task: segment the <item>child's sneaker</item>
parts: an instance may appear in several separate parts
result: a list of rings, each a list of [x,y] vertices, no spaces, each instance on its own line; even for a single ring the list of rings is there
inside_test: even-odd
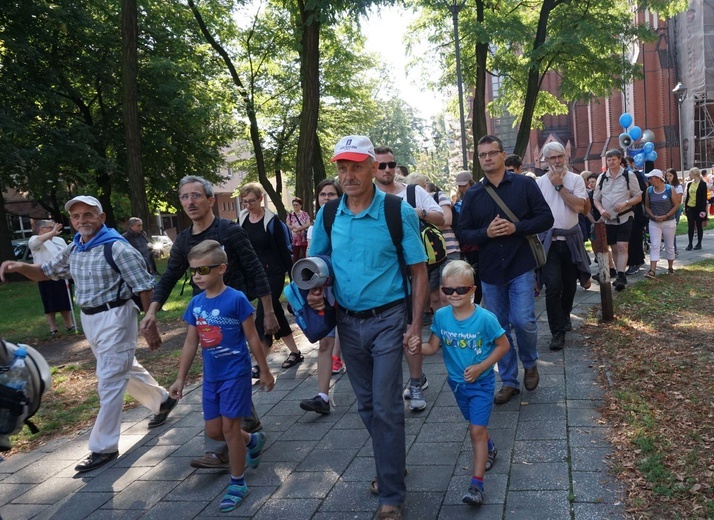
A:
[[[250,493],[247,485],[240,486],[238,485],[229,485],[226,493],[220,503],[220,512],[229,512],[234,510],[242,504],[245,498]]]
[[[344,364],[341,358],[340,358],[336,356],[332,356],[332,375],[336,375],[344,371]]]
[[[246,449],[246,466],[256,469],[259,465],[262,452],[266,439],[266,434],[262,432],[258,432],[253,434],[257,436],[257,442],[255,447],[251,449],[249,448]]]
[[[494,446],[492,450],[488,450],[488,455],[486,464],[485,469],[487,471],[491,469],[495,463],[498,452],[498,449]]]
[[[482,505],[484,501],[484,491],[479,489],[475,486],[471,486],[465,494],[462,499],[463,502],[470,505]]]

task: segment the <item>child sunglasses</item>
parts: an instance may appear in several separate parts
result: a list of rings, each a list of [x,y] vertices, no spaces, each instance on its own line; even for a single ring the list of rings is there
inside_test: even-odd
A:
[[[190,267],[189,270],[191,276],[195,276],[197,274],[202,275],[206,275],[210,273],[212,269],[224,264],[215,264],[213,265],[208,265],[196,267]]]
[[[458,287],[441,287],[441,290],[445,295],[450,296],[455,292],[459,295],[464,295],[468,293],[474,286],[462,286]]]

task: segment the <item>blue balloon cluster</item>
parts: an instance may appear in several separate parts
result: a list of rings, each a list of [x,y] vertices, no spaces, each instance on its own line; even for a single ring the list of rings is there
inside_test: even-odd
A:
[[[655,161],[658,156],[653,142],[654,134],[649,130],[643,132],[639,126],[633,125],[634,121],[632,115],[628,113],[624,113],[619,117],[619,122],[625,131],[619,135],[619,142],[620,146],[626,149],[630,147],[636,141],[641,139],[644,144],[638,153],[634,157],[634,163],[638,168],[643,167],[646,161]]]

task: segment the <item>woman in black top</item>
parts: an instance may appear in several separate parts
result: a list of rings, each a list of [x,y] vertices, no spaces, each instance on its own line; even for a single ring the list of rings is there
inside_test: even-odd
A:
[[[685,250],[700,250],[703,233],[703,222],[706,218],[706,211],[707,201],[706,197],[707,191],[706,183],[701,177],[701,171],[697,168],[692,168],[689,172],[690,179],[687,183],[684,190],[684,203],[685,213],[688,223],[688,233],[689,243]],[[693,247],[693,238],[695,225],[697,232],[697,244]]]
[[[256,325],[267,356],[274,339],[281,338],[290,351],[288,358],[282,363],[282,368],[289,368],[303,361],[304,357],[298,349],[294,339],[292,330],[285,316],[280,299],[284,286],[286,273],[289,273],[292,266],[292,257],[290,249],[291,240],[287,227],[278,217],[267,208],[263,207],[263,190],[259,183],[248,183],[241,188],[240,194],[244,208],[239,214],[239,223],[246,233],[268,277],[274,309],[280,328],[274,335],[266,334],[262,327],[263,305],[259,303],[256,313]],[[253,368],[253,377],[259,377],[259,372],[256,364]]]

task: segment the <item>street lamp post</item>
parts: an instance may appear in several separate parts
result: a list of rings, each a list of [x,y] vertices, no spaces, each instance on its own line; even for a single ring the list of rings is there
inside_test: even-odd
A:
[[[680,82],[679,81],[672,91],[676,98],[679,106],[679,111],[678,116],[679,122],[679,126],[680,161],[681,169],[683,172],[685,167],[684,158],[684,147],[683,145],[684,141],[682,119],[682,103],[686,100],[687,96],[687,87]]]
[[[448,5],[449,10],[451,11],[454,28],[455,48],[455,56],[459,105],[462,154],[462,165],[464,170],[468,170],[468,159],[466,141],[466,135],[464,109],[461,66],[460,53],[460,44],[458,26],[458,17],[459,13],[465,5],[466,1],[453,0]]]

